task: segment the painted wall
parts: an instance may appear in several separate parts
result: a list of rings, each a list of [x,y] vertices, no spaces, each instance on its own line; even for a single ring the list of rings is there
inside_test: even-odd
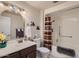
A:
[[[62,11],[68,9],[72,8],[79,5],[79,2],[77,1],[69,1],[65,2],[56,6],[54,6],[50,8],[44,10],[45,15],[48,14],[61,11],[62,9]]]
[[[68,35],[68,36],[70,35],[70,36],[72,36],[72,38],[66,38],[66,37],[63,38],[61,37],[61,41],[60,44],[61,46],[68,47],[68,48],[72,48],[76,50],[79,51],[79,46],[78,46],[79,45],[79,40],[78,39],[79,39],[79,8],[78,9],[70,10],[68,12],[62,13],[62,15],[60,16],[61,18],[62,23],[61,24],[62,27],[61,27],[61,33],[62,35]],[[63,21],[65,21],[63,22]],[[65,24],[63,25],[63,24]],[[64,19],[63,18],[64,18]],[[68,21],[68,22],[67,21]],[[65,22],[65,23],[64,23]],[[67,22],[67,23],[66,22]],[[72,22],[72,23],[71,23]],[[64,27],[63,27],[64,26]]]
[[[44,24],[44,16],[45,18],[44,11],[42,9],[40,12],[40,36],[43,41],[44,36],[43,36]]]
[[[79,8],[75,9],[72,9],[61,12],[55,13],[57,14],[53,14],[50,16],[55,17],[54,31],[54,41],[53,41],[55,46],[56,45],[62,46],[68,48],[75,49],[75,51],[79,52],[79,45],[78,47],[79,43]],[[72,36],[72,38],[65,37],[59,36],[59,26],[60,24],[61,34],[61,35]],[[58,42],[55,41],[58,39]]]
[[[35,27],[32,29],[35,29],[35,30],[30,33],[37,34],[38,34],[40,38],[40,30],[38,31],[34,28],[37,26],[40,26],[40,17],[41,19],[40,14],[40,10],[38,10],[35,8],[24,2],[11,2],[11,3],[16,5],[24,9],[25,9],[26,13],[25,15],[22,15],[25,21],[25,30],[27,30],[27,24],[31,22],[32,20],[35,24]],[[25,36],[26,34],[28,32],[25,32]]]

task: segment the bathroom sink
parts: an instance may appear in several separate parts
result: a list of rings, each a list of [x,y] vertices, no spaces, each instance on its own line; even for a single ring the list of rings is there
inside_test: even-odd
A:
[[[33,45],[36,45],[36,43],[28,40],[27,41],[23,41],[23,43],[17,43],[19,42],[15,39],[16,40],[11,40],[7,42],[7,46],[5,48],[1,48],[0,51],[0,57],[5,56],[12,53],[16,52],[29,47]]]

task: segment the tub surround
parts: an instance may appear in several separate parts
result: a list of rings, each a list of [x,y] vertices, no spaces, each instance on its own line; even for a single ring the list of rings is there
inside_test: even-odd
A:
[[[36,44],[36,43],[28,40],[26,41],[21,42],[23,43],[18,43],[17,40],[18,39],[14,40],[11,40],[7,42],[7,47],[0,49],[0,57],[3,57],[13,53],[17,52],[21,50],[26,49],[30,47],[35,45],[36,47]],[[35,46],[34,50],[36,50],[36,48]],[[27,53],[29,51],[24,51]],[[31,49],[32,49],[32,48],[31,47]],[[35,53],[35,52],[34,51],[34,53]],[[25,54],[25,53],[24,52],[24,54]]]

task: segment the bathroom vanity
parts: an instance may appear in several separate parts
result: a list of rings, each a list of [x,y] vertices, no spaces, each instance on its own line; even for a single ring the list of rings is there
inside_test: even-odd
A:
[[[22,42],[24,43],[19,43],[15,40],[12,40],[7,43],[7,47],[5,48],[0,49],[0,57],[3,58],[35,58],[36,56],[36,43],[31,41],[27,41],[29,40]]]

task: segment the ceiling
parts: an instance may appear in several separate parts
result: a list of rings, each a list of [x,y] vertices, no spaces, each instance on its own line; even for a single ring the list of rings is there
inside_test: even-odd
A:
[[[65,2],[63,1],[59,1],[56,3],[53,2],[55,1],[27,1],[25,2],[35,8],[39,9],[43,9],[43,10],[47,8],[49,8],[56,5],[63,3]]]
[[[7,7],[2,4],[0,4],[0,15],[3,11],[8,10],[8,7]]]
[[[5,1],[6,3],[10,3],[16,5],[22,5],[24,7],[25,6],[26,8],[26,5],[29,9],[29,6],[33,7],[39,10],[43,9],[41,10],[43,10],[47,8],[49,8],[53,6],[58,5],[62,3],[64,3],[64,1],[60,1],[56,3],[53,3],[53,1],[16,1],[18,2],[14,1],[10,2],[12,1]],[[0,12],[0,13],[8,8],[5,6],[1,6],[0,4],[0,9],[1,7]],[[15,4],[15,2],[16,2],[16,3]]]

